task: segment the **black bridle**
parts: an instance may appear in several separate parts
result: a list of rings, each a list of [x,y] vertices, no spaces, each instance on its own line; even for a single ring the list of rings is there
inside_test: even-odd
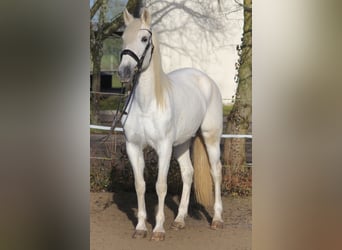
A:
[[[150,36],[147,44],[143,53],[140,58],[131,50],[127,49],[122,50],[121,54],[120,55],[120,61],[121,61],[123,56],[126,55],[128,55],[134,59],[137,63],[136,70],[137,72],[141,72],[142,70],[142,66],[146,55],[149,48],[151,47],[151,52],[150,61],[151,61],[154,48],[154,46],[152,40],[152,34],[151,30],[147,29],[139,29],[141,30],[145,30],[149,32],[150,34]]]

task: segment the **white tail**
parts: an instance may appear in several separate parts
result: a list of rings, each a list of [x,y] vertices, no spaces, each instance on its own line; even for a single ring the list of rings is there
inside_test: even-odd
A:
[[[201,136],[197,135],[194,141],[193,148],[193,154],[194,176],[194,186],[196,198],[197,201],[204,206],[207,207],[211,206],[213,203],[213,186],[211,174],[210,169],[210,165],[205,145]]]

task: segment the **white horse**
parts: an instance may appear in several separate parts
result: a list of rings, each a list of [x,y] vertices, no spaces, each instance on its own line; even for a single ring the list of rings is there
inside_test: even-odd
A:
[[[142,238],[147,236],[145,200],[144,196],[145,192],[143,148],[148,145],[154,148],[158,155],[158,176],[156,184],[156,190],[158,197],[158,210],[156,216],[156,224],[153,230],[151,240],[165,240],[164,219],[164,202],[167,191],[167,177],[172,150],[180,166],[183,183],[183,189],[178,214],[170,227],[177,230],[185,227],[184,220],[187,214],[193,175],[197,200],[205,206],[211,203],[213,190],[210,173],[214,182],[215,199],[214,204],[214,214],[211,229],[223,228],[221,191],[222,169],[220,161],[220,138],[222,131],[222,101],[220,93],[214,82],[205,74],[197,70],[189,68],[180,69],[167,74],[163,72],[160,53],[157,39],[151,28],[151,17],[147,10],[143,9],[141,17],[136,19],[125,9],[124,14],[124,21],[126,26],[123,36],[123,48],[119,70],[120,79],[124,83],[134,80],[133,94],[122,120],[126,138],[126,148],[133,169],[138,203],[138,222],[132,238]],[[194,169],[191,162],[189,150],[192,137],[196,137],[193,151]],[[196,166],[205,164],[209,167],[201,166]]]

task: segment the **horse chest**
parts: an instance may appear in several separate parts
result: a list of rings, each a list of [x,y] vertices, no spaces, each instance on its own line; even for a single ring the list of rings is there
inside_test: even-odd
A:
[[[139,144],[149,145],[155,148],[157,147],[159,142],[167,136],[168,136],[168,133],[170,125],[165,116],[158,114],[154,113],[150,114],[140,113],[139,111],[139,115],[131,116],[136,119],[129,119],[125,127],[126,137],[131,141],[133,141]]]
[[[157,120],[156,121],[156,117],[150,116],[141,116],[139,120],[140,120],[140,124],[142,124],[142,133],[144,137],[149,144],[153,143],[160,138],[162,132]]]

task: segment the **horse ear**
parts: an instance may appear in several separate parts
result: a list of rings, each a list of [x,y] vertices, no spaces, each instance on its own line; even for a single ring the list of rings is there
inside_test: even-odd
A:
[[[142,11],[141,17],[141,21],[147,25],[148,26],[152,25],[151,24],[151,18],[150,14],[146,8],[145,7]]]
[[[124,22],[126,26],[132,21],[133,21],[134,18],[128,11],[126,7],[123,13],[124,21]]]

